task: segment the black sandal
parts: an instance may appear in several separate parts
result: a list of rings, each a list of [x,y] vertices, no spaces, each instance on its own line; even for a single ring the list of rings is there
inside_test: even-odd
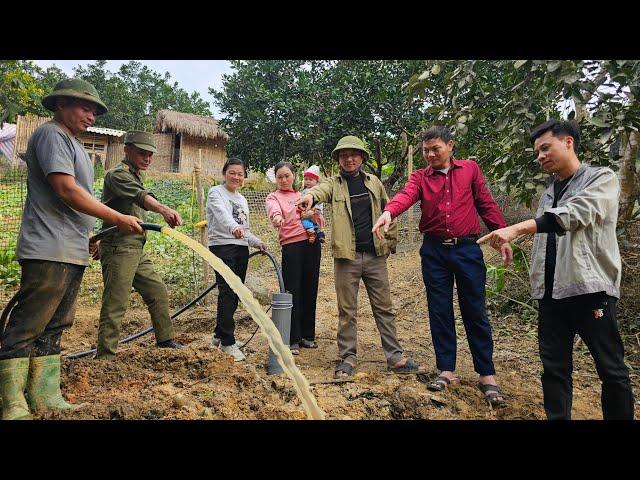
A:
[[[399,374],[416,374],[425,373],[423,368],[411,358],[408,358],[404,365],[398,367],[388,366],[387,370],[394,373]]]
[[[312,340],[310,340],[302,339],[300,342],[300,347],[304,348],[313,349],[318,348],[318,346],[316,342]]]
[[[451,383],[457,383],[457,378],[451,379],[445,376],[441,375],[434,380],[430,382],[427,386],[428,389],[432,391],[442,391],[447,389]]]
[[[347,379],[351,377],[353,373],[354,367],[347,362],[342,362],[335,369],[333,378],[339,380],[343,379]],[[342,376],[342,373],[347,374]]]
[[[500,407],[506,405],[505,397],[497,385],[488,384],[484,384],[478,383],[478,387],[483,393],[488,403],[493,407]]]

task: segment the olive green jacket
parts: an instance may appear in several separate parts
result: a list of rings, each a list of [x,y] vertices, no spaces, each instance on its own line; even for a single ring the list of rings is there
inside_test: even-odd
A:
[[[154,194],[144,189],[141,173],[125,159],[121,163],[106,173],[102,195],[102,202],[109,207],[123,214],[135,216],[144,222],[146,218],[146,209],[143,204],[147,194],[157,198]],[[145,241],[145,234],[124,234],[118,231],[104,238],[104,243],[116,243],[120,245],[143,245]],[[102,229],[109,228],[111,224],[104,222]]]
[[[355,259],[355,230],[352,218],[352,213],[347,181],[338,174],[327,179],[310,189],[308,193],[312,195],[315,203],[323,203],[331,205],[332,243],[332,251],[334,258]],[[377,176],[360,171],[360,175],[364,175],[364,185],[370,193],[372,216],[372,224],[374,224],[380,216],[389,199],[382,183]],[[391,253],[395,253],[397,242],[397,222],[394,222],[382,240],[373,235],[374,244],[377,256],[385,256]]]

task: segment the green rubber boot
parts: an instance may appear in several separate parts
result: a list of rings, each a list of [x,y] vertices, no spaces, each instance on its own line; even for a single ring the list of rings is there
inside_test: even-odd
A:
[[[27,386],[26,397],[29,405],[33,411],[45,408],[51,408],[67,410],[77,410],[85,405],[74,405],[66,402],[61,393],[60,384],[60,354],[37,357],[31,357],[29,367],[29,377]]]
[[[27,420],[32,418],[25,398],[24,391],[26,386],[29,369],[29,357],[23,358],[15,358],[0,360],[0,391],[2,399],[2,420]]]

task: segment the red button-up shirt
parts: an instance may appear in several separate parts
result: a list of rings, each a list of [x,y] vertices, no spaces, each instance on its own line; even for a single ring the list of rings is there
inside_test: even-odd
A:
[[[444,174],[429,167],[415,171],[410,177],[402,190],[386,205],[385,210],[390,212],[393,219],[420,200],[422,213],[419,228],[420,232],[447,238],[480,234],[479,214],[490,231],[507,226],[504,217],[486,185],[483,175],[477,163],[471,160],[451,160],[451,166],[448,172]]]

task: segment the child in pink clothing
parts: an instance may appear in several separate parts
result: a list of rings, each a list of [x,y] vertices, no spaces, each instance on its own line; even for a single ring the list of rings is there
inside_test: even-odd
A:
[[[279,241],[282,247],[282,270],[285,287],[293,296],[293,304],[289,345],[292,353],[298,355],[300,348],[316,348],[315,331],[316,304],[321,253],[320,243],[309,243],[307,232],[301,223],[301,216],[295,204],[302,196],[294,188],[295,172],[290,162],[279,162],[274,168],[278,190],[268,195],[266,199],[266,207],[269,219],[274,227],[278,229]],[[321,227],[325,224],[323,217],[316,212],[310,218]]]

